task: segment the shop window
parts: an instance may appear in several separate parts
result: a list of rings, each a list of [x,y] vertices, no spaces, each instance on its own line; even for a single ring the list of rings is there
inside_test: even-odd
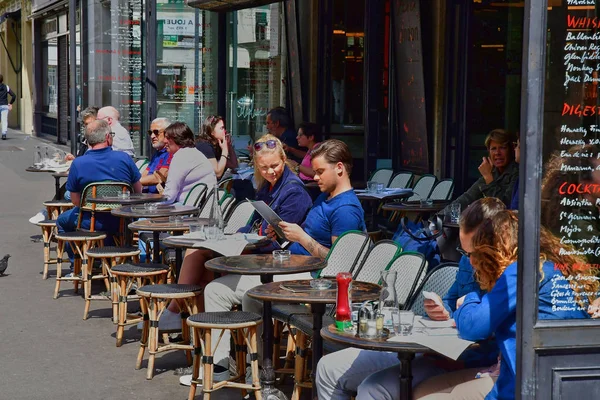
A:
[[[57,111],[58,87],[58,72],[57,39],[53,38],[42,42],[42,64],[47,66],[46,68],[42,68],[42,77],[41,81],[42,85],[42,111],[51,114],[56,115]]]
[[[286,106],[285,92],[286,63],[282,56],[282,46],[285,46],[285,38],[281,36],[282,28],[281,23],[283,10],[280,3],[270,5],[236,11],[228,14],[230,25],[227,36],[228,54],[228,74],[227,78],[228,94],[226,122],[228,131],[234,136],[237,150],[245,149],[248,142],[256,139],[266,132],[266,113],[275,106]]]

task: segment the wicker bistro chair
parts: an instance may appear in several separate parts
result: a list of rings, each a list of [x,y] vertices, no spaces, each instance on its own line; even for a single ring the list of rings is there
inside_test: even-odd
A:
[[[402,249],[397,243],[391,240],[381,240],[372,247],[367,254],[363,262],[357,267],[353,273],[353,280],[362,281],[373,283],[379,283],[381,276],[381,272],[389,268],[391,264],[399,255]]]
[[[207,187],[204,183],[199,183],[194,185],[187,194],[183,204],[198,207],[202,204],[207,192]]]
[[[389,185],[390,188],[406,188],[410,187],[411,184],[414,176],[412,172],[404,171],[400,171],[392,177],[392,178]]]
[[[195,285],[171,284],[158,284],[144,286],[137,289],[143,314],[143,324],[142,335],[135,369],[141,369],[142,361],[147,346],[149,351],[147,379],[152,379],[154,374],[155,355],[161,352],[173,350],[185,350],[188,365],[192,365],[192,353],[193,347],[190,343],[189,330],[186,326],[186,320],[189,316],[198,313],[198,297],[202,295],[203,287]],[[176,301],[181,311],[182,330],[183,344],[172,343],[159,346],[158,339],[159,335],[158,322],[163,311],[170,301]]]
[[[61,281],[70,281],[74,282],[75,293],[78,292],[79,283],[83,280],[81,276],[83,265],[87,270],[87,250],[99,246],[103,246],[103,242],[107,235],[100,232],[91,232],[77,231],[73,232],[58,233],[54,236],[57,241],[56,251],[57,255],[56,282],[54,294],[54,299],[58,298]],[[62,260],[64,255],[65,245],[69,244],[73,250],[74,256],[74,270],[72,277],[62,277]]]
[[[437,179],[434,175],[426,174],[420,177],[415,183],[413,187],[413,195],[406,200],[409,201],[417,201],[421,199],[428,199],[433,188],[437,181]]]
[[[431,291],[436,293],[443,298],[455,281],[458,270],[458,264],[453,262],[447,262],[439,265],[428,273],[423,282],[415,291],[410,300],[407,308],[413,311],[415,315],[426,315],[423,303],[425,303],[422,294],[421,296],[422,291]]]
[[[148,159],[140,159],[136,161],[135,164],[141,174],[144,170],[145,170],[149,163]]]
[[[403,252],[392,262],[388,269],[391,271],[397,271],[397,277],[395,287],[400,308],[404,309],[416,290],[422,284],[427,272],[427,263],[424,256],[420,253],[414,252]]]
[[[393,170],[392,169],[384,168],[380,168],[373,172],[369,179],[369,181],[371,181],[379,183],[383,183],[385,187],[388,187],[388,185],[393,174]]]
[[[56,220],[60,214],[74,207],[74,205],[71,201],[65,200],[50,200],[52,201],[47,201],[43,203],[44,207],[45,207],[47,212],[48,218],[52,220]]]
[[[105,246],[107,247],[98,247],[87,250],[88,263],[83,266],[83,270],[82,279],[84,287],[84,295],[85,303],[83,319],[87,321],[90,305],[92,300],[111,300],[113,313],[113,323],[118,323],[118,287],[116,283],[116,279],[111,272],[112,267],[130,260],[134,262],[139,262],[140,249],[129,247]],[[91,290],[91,284],[92,280],[100,280],[104,281],[110,296],[102,295],[92,295]],[[101,273],[94,274],[92,268],[95,260],[101,260]]]
[[[116,287],[116,292],[118,299],[118,313],[116,339],[116,346],[121,347],[125,326],[137,323],[143,321],[143,317],[135,316],[131,316],[127,314],[127,302],[130,297],[128,294],[134,286],[141,287],[147,284],[162,284],[166,282],[169,269],[168,265],[152,263],[125,263],[114,266],[111,270],[111,273],[114,278],[114,284]],[[136,294],[135,298],[140,298]]]
[[[450,200],[452,196],[454,187],[454,181],[451,177],[440,181],[436,183],[431,192],[428,199],[435,200]]]
[[[46,280],[48,275],[49,265],[57,263],[57,258],[51,258],[51,250],[50,246],[52,241],[55,240],[56,228],[56,220],[43,220],[35,224],[40,227],[42,231],[42,238],[44,247],[43,256],[44,261],[42,278]]]
[[[254,208],[249,201],[245,200],[235,205],[229,214],[226,218],[226,225],[224,231],[225,234],[232,234],[237,232],[241,228],[247,225],[251,218],[254,212]]]
[[[115,182],[108,181],[104,182],[96,182],[87,185],[82,192],[80,206],[80,211],[78,219],[77,230],[81,229],[81,225],[83,220],[83,216],[84,212],[91,212],[90,229],[91,232],[95,231],[96,213],[99,212],[105,212],[109,213],[113,209],[121,207],[121,205],[117,203],[111,204],[98,204],[90,202],[88,199],[103,196],[116,196],[127,191],[133,192],[133,189],[130,184],[122,182]],[[125,226],[125,221],[122,217],[120,230],[121,236],[121,241],[123,241],[126,227]]]
[[[327,267],[321,270],[319,276],[322,277],[334,277],[340,272],[350,272],[354,269],[356,265],[360,265],[368,252],[370,245],[370,241],[368,237],[364,232],[356,231],[349,231],[339,236],[331,248],[327,256]],[[272,308],[272,315],[274,319],[274,332],[273,336],[274,350],[274,354],[279,355],[280,349],[281,338],[284,331],[284,326],[289,323],[291,316],[298,314],[311,314],[309,307],[301,304],[275,304]],[[293,352],[293,338],[288,338],[288,346],[286,360],[286,364],[282,370],[280,367],[279,357],[274,357],[274,367],[278,373],[290,373],[292,372],[288,367],[291,362],[291,358],[290,353]]]
[[[203,373],[202,386],[203,399],[208,400],[213,392],[225,387],[242,389],[242,396],[246,395],[247,390],[254,391],[256,398],[261,399],[259,378],[258,359],[257,327],[262,323],[261,315],[255,313],[240,311],[233,312],[206,312],[193,315],[187,319],[187,323],[193,330],[193,336],[195,353],[192,374],[192,378],[188,400],[194,400],[199,376],[200,364],[203,363]],[[212,329],[221,330],[221,334],[217,343],[217,347],[225,329],[232,331],[232,335],[235,345],[237,372],[234,378],[216,383],[213,382],[213,350],[211,346]],[[246,354],[248,350],[252,374],[252,384],[245,384],[246,362]]]

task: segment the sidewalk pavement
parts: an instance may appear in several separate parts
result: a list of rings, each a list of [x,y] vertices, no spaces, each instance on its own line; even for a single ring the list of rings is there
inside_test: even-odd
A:
[[[179,385],[177,376],[172,375],[175,369],[186,364],[183,352],[169,352],[158,355],[155,364],[157,369],[153,380],[146,380],[146,360],[141,370],[135,370],[140,334],[134,325],[126,329],[124,344],[120,349],[115,346],[115,328],[110,319],[110,302],[92,302],[90,318],[82,321],[84,302],[81,295],[75,295],[68,283],[62,283],[60,296],[56,301],[52,298],[55,281],[54,266],[50,266],[49,280],[41,280],[43,243],[37,241],[41,232],[38,227],[29,223],[28,219],[41,209],[43,201],[51,199],[54,192],[54,179],[47,173],[31,173],[24,171],[33,161],[33,153],[36,145],[48,145],[38,139],[9,129],[8,139],[0,143],[0,257],[7,253],[12,255],[6,275],[0,278],[0,399],[25,400],[83,399],[87,400],[114,399],[187,399],[188,388]],[[214,399],[241,399],[240,390],[226,389],[215,393]],[[197,399],[201,398],[199,389]]]

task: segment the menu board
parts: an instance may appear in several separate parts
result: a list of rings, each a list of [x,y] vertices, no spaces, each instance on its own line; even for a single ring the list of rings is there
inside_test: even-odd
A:
[[[429,172],[428,146],[423,66],[419,1],[409,0],[394,0],[393,6],[394,46],[395,63],[398,112],[398,133],[401,145],[402,167],[418,173],[425,173]]]
[[[588,308],[575,301],[570,290],[575,284],[582,291],[593,296],[598,292],[598,271],[600,264],[600,134],[598,88],[600,65],[600,21],[596,16],[594,1],[580,1],[574,7],[570,2],[558,13],[549,12],[549,26],[567,28],[550,30],[548,43],[549,55],[547,67],[544,148],[546,155],[552,154],[545,167],[542,194],[542,224],[560,240],[559,254],[563,256],[579,256],[583,262],[566,265],[556,264],[556,268],[561,269],[564,274],[552,280],[552,308],[556,311],[569,311]]]

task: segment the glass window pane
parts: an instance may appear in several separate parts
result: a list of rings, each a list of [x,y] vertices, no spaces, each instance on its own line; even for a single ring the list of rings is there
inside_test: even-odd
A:
[[[145,95],[144,97],[145,67],[144,44],[142,32],[145,1],[141,0],[94,0],[87,3],[87,33],[86,37],[88,64],[83,83],[87,88],[86,106],[113,106],[120,112],[120,124],[129,131],[134,145],[135,154],[139,155],[143,153],[141,135]]]
[[[266,113],[275,106],[286,106],[285,79],[286,63],[284,53],[285,39],[282,35],[283,8],[279,2],[269,5],[236,11],[228,15],[231,27],[227,33],[228,59],[228,72],[227,83],[228,87],[227,114],[228,130],[234,137],[236,148],[243,152],[250,140],[254,140],[266,133]]]
[[[541,252],[554,263],[553,268],[546,270],[539,290],[540,304],[539,319],[587,318],[587,305],[598,293],[598,267],[600,263],[600,167],[600,142],[598,88],[598,50],[600,43],[595,23],[599,13],[594,6],[575,7],[555,1],[548,10],[548,21],[543,150],[545,164],[542,194],[542,225],[553,235],[546,239],[542,231]]]
[[[43,111],[55,115],[57,112],[57,96],[58,90],[57,67],[57,39],[53,38],[42,43],[42,63],[48,67],[42,69],[42,83],[43,87],[42,94],[42,107]]]

